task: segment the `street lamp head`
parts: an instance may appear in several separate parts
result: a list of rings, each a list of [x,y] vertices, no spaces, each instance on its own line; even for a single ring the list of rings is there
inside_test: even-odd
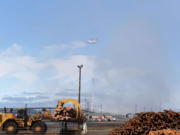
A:
[[[82,68],[83,66],[82,64],[81,66],[77,66],[77,67]]]

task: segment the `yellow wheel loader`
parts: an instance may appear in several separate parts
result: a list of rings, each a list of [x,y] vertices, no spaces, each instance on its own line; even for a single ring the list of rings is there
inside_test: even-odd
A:
[[[40,112],[34,116],[28,117],[27,113],[27,109],[25,108],[19,108],[18,111],[17,115],[13,114],[12,111],[13,111],[11,108],[11,112],[7,113],[5,109],[5,113],[0,113],[0,129],[1,131],[5,131],[8,134],[14,134],[18,132],[20,130],[26,130],[28,129],[34,133],[45,133],[47,131],[47,127],[45,123],[40,120],[45,119],[53,119],[50,112],[44,109],[41,110],[45,112],[45,114],[44,114]]]
[[[54,120],[50,112],[44,109],[41,110],[44,111],[44,114],[40,112],[34,116],[28,117],[27,112],[27,108],[21,108],[17,109],[18,111],[17,115],[14,114],[12,108],[9,113],[6,113],[6,109],[5,107],[4,110],[5,113],[0,113],[0,131],[4,131],[9,134],[14,134],[18,132],[19,130],[28,129],[34,133],[44,133],[47,131],[47,127],[45,123],[42,121],[40,121],[46,119],[50,120]],[[58,107],[63,106],[65,103],[70,102],[74,103],[75,104],[77,113],[76,118],[76,120],[78,116],[81,116],[81,107],[78,101],[74,99],[63,99],[65,100],[61,100],[57,101],[60,103],[56,106]]]

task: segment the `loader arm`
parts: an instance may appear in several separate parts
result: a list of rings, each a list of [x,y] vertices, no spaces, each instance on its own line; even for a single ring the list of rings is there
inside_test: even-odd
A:
[[[58,107],[63,106],[65,103],[70,102],[74,103],[76,107],[77,114],[76,115],[76,120],[78,116],[78,113],[80,113],[80,118],[81,116],[81,107],[78,101],[74,99],[66,99],[64,100],[60,100],[58,101],[59,103]]]
[[[47,117],[51,119],[52,121],[54,119],[51,114],[50,112],[43,108],[42,110],[45,112],[45,117]]]
[[[40,112],[39,113],[35,115],[30,117],[28,120],[27,124],[30,126],[32,125],[32,122],[38,120],[42,118],[43,120],[43,118],[47,118],[53,120],[53,118],[50,112],[43,108],[42,111],[43,111],[46,113],[44,114]]]

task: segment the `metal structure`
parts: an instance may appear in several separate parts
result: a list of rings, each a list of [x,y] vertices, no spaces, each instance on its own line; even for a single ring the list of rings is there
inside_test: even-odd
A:
[[[100,107],[101,107],[101,114],[102,112],[102,103]]]
[[[94,102],[94,78],[92,79],[93,83],[93,91],[92,100],[91,109],[93,112]]]
[[[135,113],[137,113],[137,105],[135,105]]]
[[[88,99],[85,99],[85,115],[86,113],[86,100]]]
[[[54,119],[58,121],[62,121],[62,126],[61,133],[66,133],[70,132],[67,128],[67,123],[69,122],[73,122],[78,124],[78,131],[81,131],[81,129],[83,133],[86,133],[87,132],[86,117],[85,115],[81,115],[82,112],[80,104],[77,100],[73,99],[66,99],[64,100],[60,100],[58,101],[59,103],[56,109],[55,110],[55,114],[53,116]],[[76,110],[70,106],[65,108],[64,106],[63,108],[63,105],[68,102],[72,102],[76,107]],[[83,129],[80,128],[80,124],[83,124]],[[73,132],[75,132],[74,130]]]
[[[80,105],[80,97],[81,85],[81,69],[83,66],[82,64],[81,66],[77,66],[79,69],[79,94],[78,101]],[[78,129],[80,129],[80,125],[78,123]]]
[[[160,103],[160,113],[161,111],[161,101]]]

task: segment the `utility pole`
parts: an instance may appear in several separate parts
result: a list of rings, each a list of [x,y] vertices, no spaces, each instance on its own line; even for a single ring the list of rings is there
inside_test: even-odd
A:
[[[135,105],[135,113],[137,113],[137,105]]]
[[[83,66],[82,64],[81,66],[77,66],[79,69],[79,94],[78,101],[80,105],[80,96],[81,84],[81,69]]]
[[[161,111],[161,101],[160,103],[160,113]]]
[[[87,116],[89,120],[89,102],[87,102]]]
[[[152,106],[151,108],[151,113],[152,111]]]
[[[100,107],[101,107],[101,114],[102,112],[102,103]]]
[[[85,115],[86,113],[86,100],[88,99],[85,99]]]
[[[88,114],[88,104],[89,104],[87,100],[87,105],[86,110]]]
[[[82,64],[81,66],[77,66],[79,69],[79,94],[78,101],[80,105],[80,96],[81,84],[81,69],[83,66]],[[78,124],[78,128],[80,131],[80,124]]]
[[[144,113],[145,111],[145,106],[144,108]]]

